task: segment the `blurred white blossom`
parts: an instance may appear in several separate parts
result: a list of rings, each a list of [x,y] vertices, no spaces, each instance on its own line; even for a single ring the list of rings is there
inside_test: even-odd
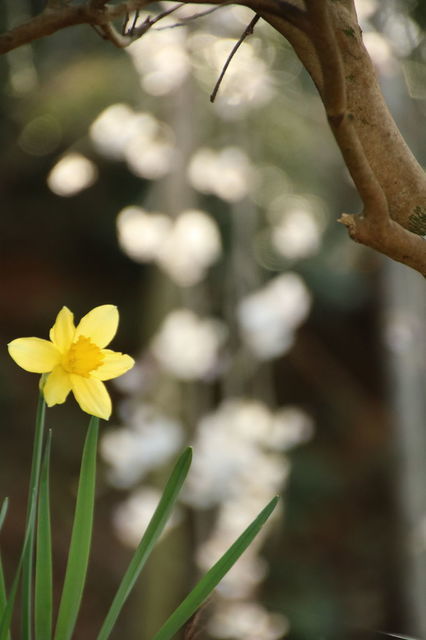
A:
[[[212,375],[219,359],[219,351],[226,337],[226,330],[224,325],[217,320],[210,318],[201,318],[188,309],[176,309],[168,314],[152,342],[152,351],[159,362],[164,368],[177,377],[186,380],[203,379]]]
[[[313,421],[306,413],[297,407],[289,406],[279,410],[274,413],[269,433],[266,439],[268,446],[280,451],[286,451],[310,440],[313,434]]]
[[[193,286],[204,278],[207,268],[217,260],[221,252],[221,241],[217,225],[210,215],[200,210],[191,210],[183,211],[174,221],[166,215],[158,213],[149,213],[139,207],[126,207],[119,214],[117,218],[117,226],[119,242],[122,248],[132,259],[142,262],[155,261],[179,286]]]
[[[72,196],[89,187],[95,182],[98,176],[98,171],[96,165],[90,160],[81,154],[73,152],[65,155],[54,165],[47,177],[47,184],[51,191],[57,195],[64,197]]]
[[[190,286],[196,284],[202,280],[208,267],[219,258],[221,251],[221,240],[217,226],[212,217],[200,210],[186,210],[179,215],[169,233],[164,239],[158,255],[158,263],[175,282],[182,286]]]
[[[213,636],[221,638],[231,638],[235,640],[277,640],[283,637],[289,631],[289,625],[287,619],[279,613],[271,613],[266,610],[259,604],[254,602],[247,601],[245,602],[226,602],[214,612],[208,626],[209,631]]]
[[[111,105],[102,111],[96,118],[91,125],[89,131],[90,137],[97,151],[107,157],[115,159],[124,159],[126,148],[133,138],[139,134],[141,130],[145,130],[147,134],[153,134],[155,127],[155,123],[153,118],[150,114],[142,113],[137,114],[128,104],[119,103]]]
[[[194,188],[202,193],[211,193],[228,202],[236,202],[246,197],[252,186],[256,174],[246,154],[240,149],[236,147],[226,147],[219,151],[208,148],[201,148],[193,154],[188,170],[188,175],[190,182]]]
[[[317,252],[320,246],[320,236],[316,222],[312,216],[306,211],[293,211],[284,215],[280,224],[274,227],[272,231],[272,239],[274,247],[285,257],[291,259],[298,259],[306,257]]]
[[[161,135],[157,138],[145,139],[142,134],[132,140],[129,144],[126,150],[126,158],[129,169],[137,176],[150,180],[154,180],[165,176],[172,168],[175,155],[174,145],[171,140],[166,137]]]
[[[267,217],[271,223],[271,239],[274,250],[286,258],[292,260],[304,258],[316,253],[321,245],[322,235],[326,225],[326,217],[322,200],[312,195],[296,195],[288,193],[281,193],[270,199],[267,209]]]
[[[118,215],[117,220],[117,228],[119,244],[128,256],[137,261],[146,262],[157,259],[159,255],[165,238],[169,232],[172,226],[172,220],[164,214],[151,212],[149,213],[140,207],[133,206],[124,208]]]
[[[110,106],[98,115],[90,127],[90,136],[96,149],[107,157],[126,161],[130,170],[138,176],[148,179],[157,179],[162,177],[170,171],[175,154],[175,142],[173,134],[170,128],[151,114],[146,112],[137,112],[127,105],[119,103]]]
[[[165,462],[179,449],[183,441],[183,430],[179,422],[162,414],[159,410],[150,405],[140,404],[131,414],[128,426],[107,431],[102,437],[100,449],[103,457],[109,466],[108,476],[111,483],[117,487],[130,487],[142,478],[150,471]]]
[[[239,303],[238,316],[243,338],[255,355],[261,359],[273,358],[288,351],[292,346],[296,329],[306,318],[310,309],[311,298],[309,291],[301,278],[296,274],[289,272],[272,279],[262,288],[246,297]]]
[[[194,444],[194,460],[184,489],[183,500],[197,508],[219,507],[215,524],[208,537],[197,550],[197,563],[203,571],[213,565],[270,499],[282,490],[289,472],[289,460],[282,452],[308,439],[312,432],[311,421],[303,412],[292,407],[282,408],[273,412],[263,402],[244,398],[232,398],[223,402],[218,409],[202,418],[197,429]],[[266,563],[259,557],[259,550],[267,533],[270,522],[221,582],[218,590],[225,598],[238,599],[249,598],[255,588],[265,576],[267,569]]]
[[[255,512],[258,498],[263,500],[279,491],[289,472],[289,464],[287,459],[279,453],[308,440],[312,434],[313,428],[310,418],[302,411],[294,407],[286,407],[273,412],[261,401],[238,398],[225,400],[215,411],[204,416],[198,425],[194,445],[196,454],[186,484],[184,494],[185,500],[191,504],[200,508],[206,508],[235,498],[242,503],[236,513],[243,513],[242,496],[247,495],[256,496]]]
[[[190,59],[186,50],[186,43],[187,31],[185,27],[177,29],[151,30],[146,36],[137,40],[126,49],[131,58],[140,78],[141,85],[146,92],[154,96],[164,96],[180,87],[186,78],[191,68]],[[171,16],[160,21],[163,28],[176,22],[175,17]],[[140,23],[148,14],[140,14]]]

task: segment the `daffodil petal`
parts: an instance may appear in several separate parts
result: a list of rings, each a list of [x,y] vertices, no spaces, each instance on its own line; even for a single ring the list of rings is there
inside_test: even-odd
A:
[[[101,380],[108,380],[122,375],[134,366],[135,360],[128,355],[105,349],[101,351],[104,358],[102,364],[91,373],[92,377]]]
[[[81,335],[88,338],[101,349],[105,347],[113,338],[117,330],[119,319],[119,314],[116,306],[112,305],[104,305],[96,307],[82,318],[76,329],[75,336],[75,340]]]
[[[20,338],[14,340],[8,344],[9,353],[13,360],[21,367],[29,372],[38,373],[47,373],[53,370],[60,360],[60,353],[56,347],[52,342],[42,339],[34,337]]]
[[[69,374],[65,371],[61,365],[59,365],[49,374],[43,387],[43,394],[46,402],[49,407],[54,405],[64,403],[68,395],[71,390],[71,386]]]
[[[111,400],[104,384],[100,380],[92,378],[88,378],[74,374],[70,374],[70,380],[73,393],[81,409],[89,414],[106,420],[110,417],[112,408],[111,404]]]
[[[72,312],[68,308],[64,306],[60,311],[57,316],[54,326],[51,328],[49,336],[51,340],[62,354],[63,353],[68,350],[73,341],[75,332],[74,317]]]

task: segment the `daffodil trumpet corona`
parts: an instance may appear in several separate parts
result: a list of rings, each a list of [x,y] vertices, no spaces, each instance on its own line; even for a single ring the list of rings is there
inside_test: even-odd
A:
[[[119,314],[115,305],[102,305],[93,309],[82,318],[75,327],[73,313],[65,306],[61,309],[49,334],[50,340],[33,337],[18,338],[8,344],[9,353],[15,362],[26,371],[43,374],[41,386],[46,403],[49,407],[54,405],[64,403],[71,390],[82,410],[94,416],[105,419],[109,418],[112,410],[110,397],[103,382],[120,376],[133,367],[134,361],[130,356],[105,348],[115,336],[119,320]]]

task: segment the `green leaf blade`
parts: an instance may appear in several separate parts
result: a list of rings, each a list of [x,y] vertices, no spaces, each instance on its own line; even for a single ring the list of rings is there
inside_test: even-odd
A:
[[[5,610],[7,603],[7,595],[4,574],[1,556],[0,554],[0,620],[1,620]],[[5,635],[9,639],[10,637],[10,633]]]
[[[7,601],[7,595],[4,574],[3,567],[1,558],[1,554],[0,557],[0,619],[3,614]]]
[[[7,595],[5,579],[3,568],[2,560],[0,554],[0,620],[2,617],[7,604]],[[2,528],[7,514],[9,502],[7,496],[3,501],[0,510],[0,532]]]
[[[84,446],[76,505],[67,565],[54,638],[56,640],[70,640],[74,629],[80,606],[86,577],[92,535],[96,470],[96,460],[99,419],[92,416]]]
[[[52,556],[49,477],[51,438],[51,431],[49,433],[41,469],[38,505],[38,515],[36,549],[35,582],[35,640],[51,640],[52,630]]]
[[[200,580],[194,588],[166,621],[154,637],[153,640],[170,640],[197,610],[225,575],[251,543],[270,516],[275,508],[279,498],[276,495],[266,506],[225,553],[216,563]]]
[[[42,392],[40,392],[38,401],[35,426],[35,430],[29,489],[29,499],[27,509],[27,524],[30,519],[30,513],[34,513],[33,524],[33,528],[29,530],[29,539],[26,549],[26,553],[23,559],[22,578],[22,636],[24,640],[31,640],[32,636],[32,615],[33,593],[33,567],[34,545],[34,531],[36,507],[38,493],[45,425],[45,420],[46,404]]]
[[[9,501],[7,497],[3,500],[0,510],[0,533],[3,526],[6,517],[9,504]]]
[[[36,503],[33,495],[30,501],[31,505],[31,509],[29,513],[22,550],[16,571],[14,579],[12,583],[6,605],[0,618],[0,640],[6,640],[9,636],[10,625],[11,621],[20,578],[24,563],[25,558],[27,557],[29,545],[30,545],[34,529],[35,517],[35,507]]]
[[[132,589],[155,544],[162,532],[170,516],[173,507],[189,470],[192,460],[192,448],[187,448],[179,458],[169,478],[157,508],[148,526],[121,582],[104,622],[96,640],[106,640],[110,634],[122,608]]]

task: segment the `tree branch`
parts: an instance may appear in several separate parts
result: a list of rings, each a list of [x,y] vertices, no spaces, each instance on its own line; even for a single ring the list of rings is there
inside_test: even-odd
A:
[[[328,118],[336,123],[344,117],[346,110],[346,91],[344,77],[344,68],[333,30],[327,5],[326,0],[306,0],[309,23],[309,35],[314,45],[320,63],[322,75],[322,98]]]
[[[91,22],[87,7],[83,5],[79,6],[73,6],[55,7],[50,5],[39,15],[7,32],[0,34],[0,54],[4,54],[14,49],[38,39],[48,36],[67,27]]]
[[[386,225],[376,224],[371,213],[368,217],[343,213],[338,221],[347,227],[350,237],[354,240],[414,269],[426,278],[426,242],[424,238],[405,229],[395,222],[389,219]]]
[[[87,24],[100,28],[109,40],[109,34],[115,31],[111,23],[115,19],[120,18],[131,12],[142,8],[148,4],[149,0],[129,0],[116,5],[108,6],[104,0],[100,1],[94,1],[79,5],[70,5],[66,2],[55,1],[48,4],[43,12],[24,23],[0,35],[0,54],[6,53],[21,46],[50,35],[65,28],[76,25]],[[125,46],[131,42],[130,40],[120,44],[119,46]],[[119,35],[116,31],[117,39],[113,44],[118,44]],[[111,25],[110,32],[107,25]]]
[[[426,244],[424,240],[403,228],[396,222],[391,220],[388,202],[381,184],[371,167],[354,125],[353,118],[348,117],[344,68],[341,55],[326,0],[306,0],[307,11],[311,26],[311,36],[320,62],[323,80],[322,98],[330,125],[348,168],[364,204],[364,210],[361,216],[342,215],[340,221],[346,225],[350,234],[353,239],[376,249],[398,261],[408,264],[426,276]]]
[[[358,216],[343,214],[339,221],[346,225],[353,239],[410,266],[426,276],[426,242],[420,235],[426,235],[426,180],[424,172],[406,145],[387,108],[377,82],[371,61],[363,45],[352,0],[334,3],[323,0],[305,0],[309,28],[300,33],[288,22],[266,13],[262,15],[289,40],[317,87],[323,102],[331,129],[364,204],[363,214]]]
[[[308,14],[311,26],[311,38],[314,44],[320,64],[323,79],[322,98],[330,126],[365,207],[376,220],[380,219],[382,225],[389,217],[388,207],[385,195],[379,183],[370,166],[353,124],[353,119],[348,116],[344,75],[344,68],[331,22],[326,0],[306,0]]]

